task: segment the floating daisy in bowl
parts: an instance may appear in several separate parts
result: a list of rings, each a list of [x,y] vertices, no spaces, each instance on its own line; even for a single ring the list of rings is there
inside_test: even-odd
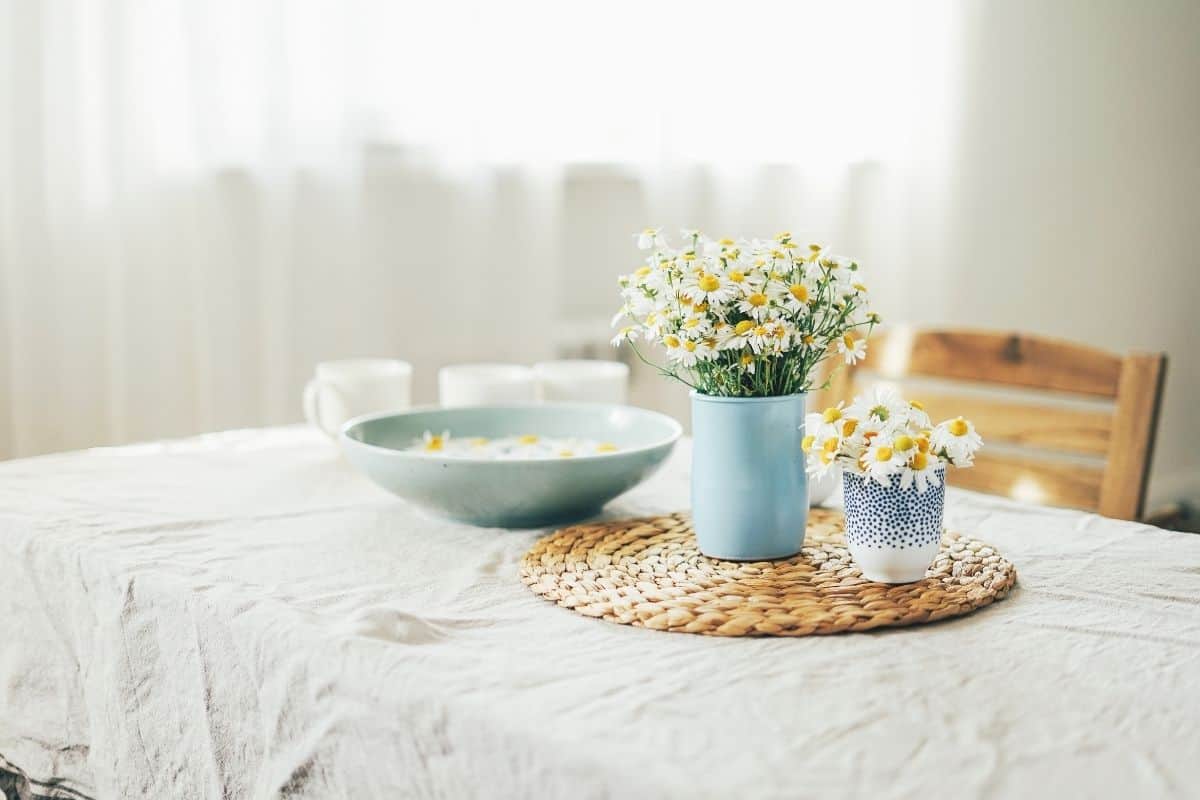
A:
[[[441,457],[486,460],[514,460],[556,458],[567,458],[613,454],[620,450],[615,444],[581,437],[566,437],[546,436],[529,433],[496,438],[480,437],[455,437],[446,429],[438,433],[426,431],[408,447],[408,451]]]

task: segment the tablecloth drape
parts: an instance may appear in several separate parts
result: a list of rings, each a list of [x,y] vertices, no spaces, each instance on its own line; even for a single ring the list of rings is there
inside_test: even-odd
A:
[[[794,640],[726,640],[652,632],[583,618],[534,598],[517,580],[517,560],[540,532],[478,529],[430,518],[376,488],[350,468],[318,433],[283,427],[0,463],[0,767],[29,778],[38,793],[101,798],[574,797],[1016,796],[1038,789],[1088,796],[1196,796],[1200,778],[1200,536],[952,491],[947,523],[996,545],[1019,568],[1019,585],[1006,601],[968,617],[919,628]],[[674,510],[687,506],[687,446],[684,442],[662,473],[607,508],[611,517]]]

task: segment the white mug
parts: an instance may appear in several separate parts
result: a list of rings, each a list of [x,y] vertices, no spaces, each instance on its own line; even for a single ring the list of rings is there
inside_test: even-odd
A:
[[[516,404],[530,404],[537,402],[537,383],[533,371],[527,367],[513,364],[491,363],[448,365],[438,371],[439,403],[445,407]]]
[[[318,363],[313,377],[304,388],[303,400],[304,411],[307,421],[332,437],[336,437],[342,425],[348,420],[361,415],[378,411],[399,411],[407,409],[411,404],[412,365],[407,362],[389,359],[353,359]]]
[[[542,399],[546,402],[570,402],[626,404],[628,395],[629,367],[622,362],[594,359],[577,359],[542,362],[535,364],[533,368],[540,385]]]

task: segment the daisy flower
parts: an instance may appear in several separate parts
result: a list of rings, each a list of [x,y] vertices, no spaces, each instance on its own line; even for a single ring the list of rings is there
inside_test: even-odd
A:
[[[642,329],[638,326],[628,325],[619,329],[618,333],[610,340],[612,346],[616,347],[626,342],[637,341]]]
[[[868,446],[859,461],[868,480],[874,480],[881,485],[886,487],[891,485],[891,477],[899,472],[904,464],[903,460],[898,458],[890,442],[884,441],[877,441]],[[876,437],[877,440],[884,437]]]
[[[443,452],[450,443],[450,434],[448,430],[445,430],[438,435],[430,431],[425,431],[419,443],[425,452]]]
[[[753,291],[737,302],[737,308],[740,312],[749,316],[758,321],[766,320],[771,314],[773,309],[770,303],[770,299],[766,293],[761,291]]]
[[[910,406],[899,394],[895,389],[884,385],[877,385],[868,392],[855,398],[848,412],[862,419],[873,419],[885,424],[890,423],[895,424],[903,419],[906,412]]]
[[[983,445],[983,440],[976,431],[973,424],[961,417],[940,423],[933,429],[930,439],[931,448],[936,453],[945,457],[956,466],[970,466],[973,462],[974,454]]]
[[[938,486],[942,482],[938,472],[942,465],[937,458],[927,453],[918,450],[911,455],[907,463],[907,468],[902,471],[900,485],[901,489],[908,489],[915,483],[918,493],[923,493],[932,486]]]
[[[647,228],[635,237],[638,248],[644,250],[650,249],[654,247],[664,247],[666,243],[662,238],[660,234],[661,228]]]
[[[716,272],[702,270],[689,273],[683,278],[680,293],[695,303],[703,302],[715,306],[721,306],[733,299],[737,293],[737,288],[726,278]]]
[[[857,337],[853,332],[847,332],[837,341],[837,349],[840,354],[844,356],[845,364],[852,365],[866,356],[866,341]]]

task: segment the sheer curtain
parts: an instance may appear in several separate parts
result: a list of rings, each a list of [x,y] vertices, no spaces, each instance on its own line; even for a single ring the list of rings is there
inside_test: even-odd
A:
[[[417,366],[417,400],[431,401],[437,365],[467,359],[532,360],[561,353],[602,353],[615,300],[613,277],[637,259],[630,235],[648,224],[767,236],[783,228],[821,237],[870,266],[883,313],[904,308],[927,267],[922,255],[944,210],[956,91],[956,21],[951,3],[426,3],[13,0],[0,7],[0,457],[297,419],[299,389],[317,359],[374,354],[407,358]]]

